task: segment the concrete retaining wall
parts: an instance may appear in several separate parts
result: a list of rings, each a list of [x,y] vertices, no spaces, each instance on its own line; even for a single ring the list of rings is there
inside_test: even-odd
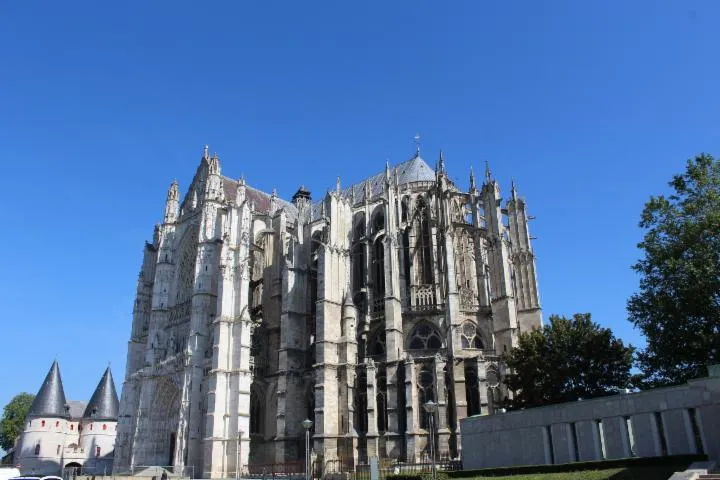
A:
[[[562,404],[494,415],[470,417],[461,420],[463,467],[468,469],[575,462],[635,457],[706,453],[711,460],[720,461],[720,376],[691,381],[685,385]]]

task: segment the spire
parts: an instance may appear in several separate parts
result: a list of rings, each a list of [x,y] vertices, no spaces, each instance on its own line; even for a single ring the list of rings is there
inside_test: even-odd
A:
[[[470,168],[470,191],[472,191],[476,190],[475,178],[474,173],[472,166]]]
[[[176,179],[174,179],[169,188],[167,196],[167,200],[178,200],[179,196],[179,187],[178,183]]]
[[[236,185],[236,190],[235,205],[241,205],[245,201],[246,195],[246,190],[245,181],[243,176],[241,176]]]
[[[179,190],[177,180],[174,180],[168,190],[165,209],[164,220],[165,223],[172,223],[177,220],[177,216],[179,200]]]
[[[219,175],[220,173],[220,167],[219,158],[216,152],[211,156],[213,157],[209,159],[209,174],[212,175]]]
[[[442,150],[440,150],[439,157],[439,168],[441,173],[444,173],[445,171],[445,166],[444,155]]]
[[[488,160],[485,163],[485,169],[486,181],[489,185],[492,181],[491,176],[491,173]]]
[[[336,183],[336,192],[339,196],[341,192],[341,183],[340,176],[337,176]]]
[[[104,373],[91,398],[86,407],[83,418],[98,420],[117,421],[118,417],[119,399],[115,387],[110,368],[109,366]]]
[[[58,363],[55,359],[37,395],[34,399],[28,413],[29,416],[40,417],[67,417],[66,402]]]
[[[419,157],[420,155],[420,143],[421,137],[419,133],[415,133],[417,134],[413,137],[413,140],[416,146],[415,158]]]
[[[517,200],[517,195],[516,186],[514,180],[514,178],[512,178],[511,181],[511,190],[512,200],[515,201]]]
[[[204,144],[202,159],[207,160],[209,159],[209,148],[207,144],[205,146]]]

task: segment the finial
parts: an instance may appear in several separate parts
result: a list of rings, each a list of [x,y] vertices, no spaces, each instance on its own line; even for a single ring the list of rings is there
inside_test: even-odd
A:
[[[511,178],[511,191],[512,199],[515,200],[516,200],[517,195],[515,182],[514,179],[515,178]]]
[[[420,143],[421,137],[419,133],[415,133],[417,134],[413,137],[413,140],[416,146],[416,152],[415,156],[418,157],[420,154]]]
[[[486,180],[488,184],[491,183],[491,173],[488,160],[485,163],[485,170]]]
[[[470,166],[470,189],[471,191],[476,189],[474,172],[472,166]]]
[[[336,193],[339,195],[341,191],[341,183],[340,176],[337,176],[336,183]]]
[[[203,159],[205,159],[209,158],[209,152],[208,154],[209,146],[206,144],[203,149]]]
[[[238,184],[244,186],[246,184],[245,179],[243,174],[241,174],[239,181],[238,179]]]
[[[364,201],[369,202],[371,198],[372,192],[372,191],[369,180],[365,180],[364,191]]]
[[[440,150],[439,159],[439,167],[441,172],[445,172],[445,166],[444,155],[442,149]]]
[[[399,187],[399,176],[397,167],[394,171],[394,175],[395,185],[396,188]]]
[[[275,187],[274,186],[272,192],[271,196],[275,198],[277,197],[277,191]]]

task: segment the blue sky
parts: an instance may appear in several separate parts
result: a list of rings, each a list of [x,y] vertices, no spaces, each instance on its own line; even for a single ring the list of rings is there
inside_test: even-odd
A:
[[[685,159],[703,151],[720,154],[718,36],[720,1],[615,1],[321,2],[29,2],[17,0],[0,4],[0,151],[3,157],[4,210],[0,240],[3,262],[0,284],[4,336],[0,353],[0,407],[19,391],[36,392],[53,359],[58,357],[68,398],[87,401],[109,361],[121,388],[135,287],[143,246],[162,216],[166,188],[175,177],[186,191],[205,143],[219,154],[224,173],[289,198],[301,182],[319,196],[340,176],[347,185],[412,156],[414,133],[422,135],[422,154],[432,166],[442,147],[450,175],[466,187],[471,164],[480,173],[486,159],[507,193],[513,176],[532,214],[541,299],[545,314],[587,312],[626,341],[640,346],[643,340],[626,320],[625,303],[639,280],[629,268],[638,257],[639,215],[647,196],[665,192],[672,173],[683,171]]]

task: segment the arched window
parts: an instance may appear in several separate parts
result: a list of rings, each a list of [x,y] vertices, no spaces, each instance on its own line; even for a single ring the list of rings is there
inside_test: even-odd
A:
[[[58,428],[60,424],[60,422],[58,421],[56,421],[56,428]]]
[[[386,334],[385,330],[381,326],[376,332],[368,343],[368,356],[375,357],[384,356],[386,352]]]
[[[353,240],[358,241],[365,237],[366,232],[365,217],[365,213],[359,213],[354,216],[353,222]]]
[[[379,300],[384,299],[385,291],[384,253],[384,236],[377,238],[373,246],[373,269],[374,295],[374,306],[379,308],[380,307],[384,308],[384,304],[378,302]]]
[[[376,397],[377,405],[377,428],[380,433],[385,432],[387,428],[387,380],[384,372],[379,372],[378,374],[376,386],[378,392]]]
[[[440,336],[436,329],[428,322],[422,322],[415,327],[410,337],[409,346],[409,350],[417,350],[438,349],[442,348],[442,341]]]
[[[467,409],[467,415],[469,416],[476,415],[481,413],[479,389],[479,383],[477,371],[477,365],[466,363],[464,369],[466,393]]]
[[[461,336],[461,344],[462,348],[467,349],[484,349],[480,333],[477,328],[473,323],[469,322],[465,322],[462,327]]]
[[[385,228],[385,221],[384,210],[383,206],[378,206],[373,213],[371,222],[372,232],[373,235],[384,230]]]
[[[428,415],[423,407],[429,401],[435,401],[434,384],[434,376],[432,370],[427,366],[423,366],[418,374],[418,399],[419,403],[418,407],[418,411],[421,412],[420,417],[420,424],[421,428],[429,428]]]
[[[37,457],[40,453],[40,445],[38,442],[35,447],[34,453]]]
[[[418,281],[422,284],[434,284],[433,280],[434,274],[433,269],[432,246],[430,219],[430,211],[425,201],[421,197],[418,201],[416,217],[416,242],[415,251],[417,274]]]
[[[95,456],[98,457],[100,456],[101,452],[101,448],[100,446],[96,446]]]
[[[45,427],[45,422],[46,424],[45,420],[42,420],[41,423],[41,427]]]
[[[70,430],[73,431],[74,429],[74,424],[71,423],[70,426]]]
[[[352,259],[353,285],[353,291],[357,292],[364,287],[366,282],[365,275],[366,266],[365,253],[365,245],[359,244],[353,247],[351,261]]]
[[[105,424],[103,424],[103,430],[107,430],[107,425]]]
[[[406,222],[408,221],[409,209],[409,199],[407,196],[402,198],[401,205],[401,222]]]

